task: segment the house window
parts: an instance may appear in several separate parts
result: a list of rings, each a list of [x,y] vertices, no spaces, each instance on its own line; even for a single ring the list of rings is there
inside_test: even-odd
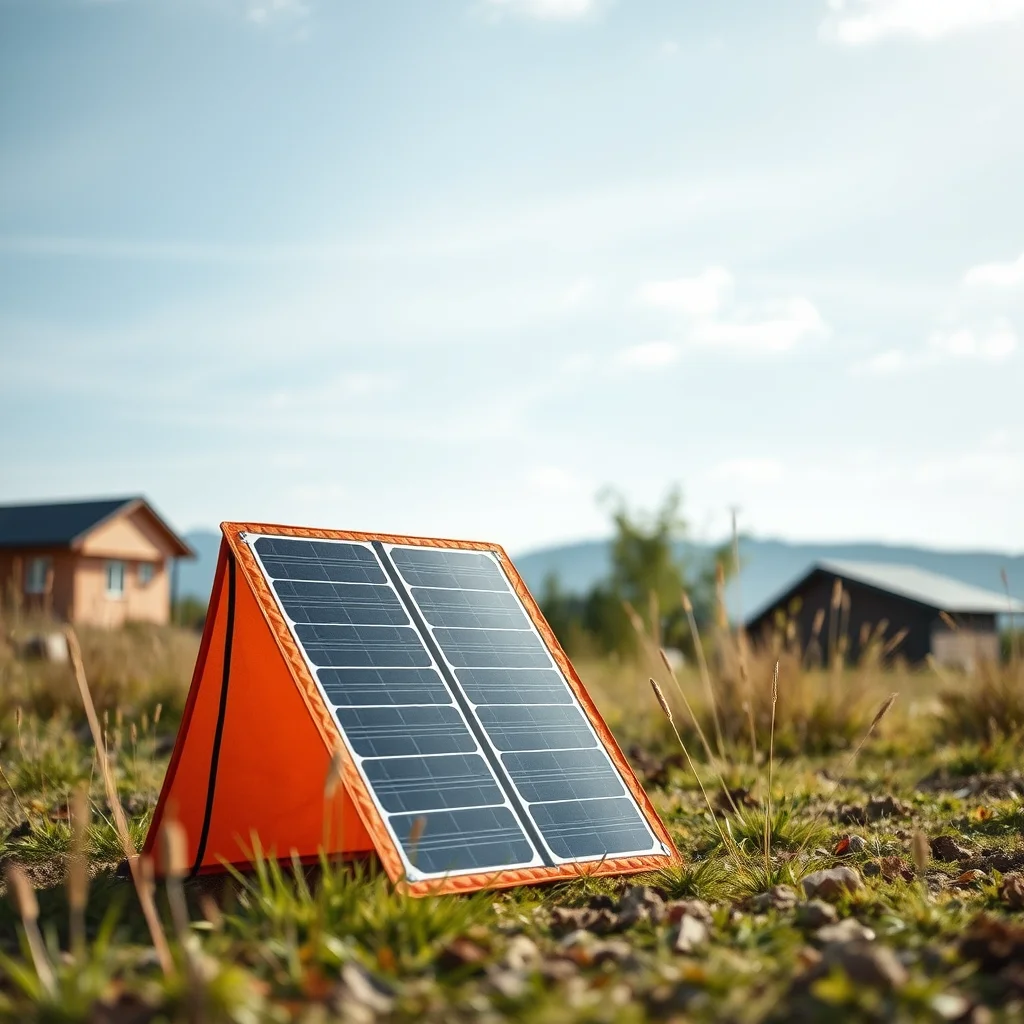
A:
[[[49,557],[36,557],[29,560],[25,584],[25,593],[29,595],[41,595],[46,593],[48,578],[51,568],[52,562]]]
[[[137,573],[138,582],[142,586],[146,586],[151,582],[155,574],[155,566],[151,563],[143,562],[138,564]]]
[[[122,597],[124,593],[125,571],[125,565],[123,561],[108,561],[106,567],[106,593],[108,597],[114,598],[118,598]]]

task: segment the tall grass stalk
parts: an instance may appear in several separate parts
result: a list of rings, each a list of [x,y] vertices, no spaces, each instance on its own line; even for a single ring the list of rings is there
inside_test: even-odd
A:
[[[71,807],[72,849],[68,864],[67,890],[69,909],[69,933],[71,950],[76,959],[83,960],[86,948],[85,913],[88,895],[88,865],[87,848],[90,819],[90,806],[87,789],[80,785],[75,792]]]
[[[52,998],[56,996],[56,983],[54,973],[39,926],[39,906],[32,884],[22,868],[10,863],[6,869],[6,877],[18,911],[21,916],[30,954],[39,981],[46,994]]]
[[[704,651],[696,621],[691,600],[685,590],[681,596],[682,605],[687,618],[697,657],[700,674],[705,687],[714,725],[717,749],[719,755],[724,761],[725,755],[723,739],[716,700]]]
[[[173,974],[174,966],[167,940],[157,912],[151,887],[147,885],[140,868],[138,854],[134,846],[117,789],[100,725],[84,668],[77,636],[72,628],[68,627],[65,632],[69,654],[95,746],[108,802],[115,820],[116,830],[126,858],[158,960],[165,975]]]
[[[774,751],[774,741],[776,710],[778,699],[779,662],[776,661],[773,674],[771,723],[769,745],[768,780],[765,801],[765,866],[766,872],[770,872],[770,857],[772,822],[772,798]]]
[[[652,677],[649,681],[656,699],[664,715],[668,720],[686,759],[687,763],[697,782],[710,814],[724,845],[737,855],[738,851],[730,836],[727,840],[725,832],[722,828],[712,803],[701,778],[695,767],[686,745],[675,723],[671,708],[658,682]]]

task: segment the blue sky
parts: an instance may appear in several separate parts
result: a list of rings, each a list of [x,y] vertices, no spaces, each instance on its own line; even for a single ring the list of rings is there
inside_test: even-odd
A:
[[[1024,478],[1024,0],[430,0],[0,0],[0,501],[143,491],[182,529],[240,519],[492,539],[517,550],[606,532],[596,493],[607,483],[648,508],[678,481],[697,537],[720,538],[734,504],[753,533],[798,539],[876,539],[1021,551]]]

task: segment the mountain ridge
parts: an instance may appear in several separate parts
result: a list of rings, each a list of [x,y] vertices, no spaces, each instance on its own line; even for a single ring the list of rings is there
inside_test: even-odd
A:
[[[826,559],[884,562],[911,565],[1002,594],[1001,569],[1006,571],[1013,596],[1024,599],[1024,556],[981,550],[948,551],[913,545],[878,542],[798,542],[748,536],[739,538],[741,571],[726,587],[726,605],[733,620],[749,618],[817,561]],[[550,546],[511,556],[514,564],[535,596],[541,596],[547,575],[554,573],[564,591],[583,594],[608,574],[610,566],[610,541],[597,539]],[[194,562],[182,561],[179,566],[178,595],[208,600],[220,542],[219,531],[195,530],[184,535],[199,557]],[[697,564],[705,560],[719,545],[682,541],[677,544],[677,554],[685,563]]]

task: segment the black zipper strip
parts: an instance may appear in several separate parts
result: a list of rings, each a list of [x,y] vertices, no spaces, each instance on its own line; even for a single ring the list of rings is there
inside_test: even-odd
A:
[[[205,855],[212,815],[221,747],[226,714],[232,654],[235,604],[235,559],[230,553],[227,559],[228,565],[227,619],[220,700],[212,750],[207,795],[203,823],[191,876],[195,877],[199,872]]]
[[[473,734],[496,779],[529,839],[546,866],[554,867],[555,863],[550,856],[535,824],[528,814],[500,760],[491,747],[481,724],[473,712],[453,673],[448,666],[427,625],[399,573],[380,541],[373,541],[372,545],[421,638],[434,660]]]

